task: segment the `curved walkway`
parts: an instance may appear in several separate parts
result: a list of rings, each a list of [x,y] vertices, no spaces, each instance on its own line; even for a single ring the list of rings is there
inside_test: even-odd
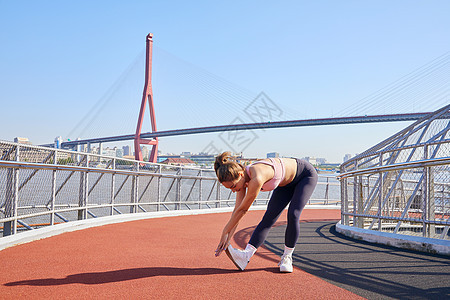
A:
[[[371,244],[350,239],[341,235],[334,230],[335,224],[340,215],[340,210],[305,209],[302,214],[301,236],[294,255],[295,272],[291,274],[280,274],[277,265],[284,243],[285,217],[284,213],[271,231],[264,245],[253,258],[244,272],[239,272],[225,254],[215,258],[214,251],[222,228],[231,213],[219,213],[148,219],[108,225],[71,232],[5,249],[0,252],[1,269],[0,286],[0,299],[24,298],[29,299],[133,299],[137,298],[154,299],[219,299],[278,299],[283,298],[306,299],[397,299],[450,299],[450,261],[447,256],[434,255]],[[243,248],[264,211],[250,211],[241,223],[240,228],[233,240],[233,244]]]
[[[237,271],[234,265],[225,254],[215,258],[214,253],[222,229],[229,217],[230,213],[211,214],[150,219],[108,225],[71,232],[1,250],[0,255],[2,275],[0,279],[0,299],[18,298],[35,299],[134,299],[138,298],[153,299],[165,299],[280,299],[284,298],[321,299],[362,299],[355,294],[299,269],[290,274],[279,273],[277,265],[279,257],[265,248],[260,249],[244,272]],[[249,238],[249,234],[262,215],[264,211],[250,211],[240,225],[241,230],[235,235],[234,245],[244,246]],[[334,210],[317,210],[309,209],[303,211],[302,220],[330,220],[339,218],[340,211]],[[279,222],[285,222],[283,215]]]

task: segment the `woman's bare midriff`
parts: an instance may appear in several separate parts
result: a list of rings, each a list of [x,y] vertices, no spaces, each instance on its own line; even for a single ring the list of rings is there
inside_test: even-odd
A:
[[[296,174],[297,168],[297,163],[296,159],[290,158],[279,158],[283,161],[285,168],[285,177],[283,181],[281,182],[280,182],[279,186],[284,186],[290,183],[294,178]]]

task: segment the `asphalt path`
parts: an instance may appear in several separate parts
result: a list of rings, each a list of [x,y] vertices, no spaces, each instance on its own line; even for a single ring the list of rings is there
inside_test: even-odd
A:
[[[450,257],[406,250],[380,245],[376,245],[345,237],[334,230],[337,221],[322,221],[302,222],[300,238],[293,256],[295,266],[304,271],[368,299],[450,299]],[[284,247],[284,233],[286,226],[284,224],[272,229],[264,245],[278,256],[282,254]]]

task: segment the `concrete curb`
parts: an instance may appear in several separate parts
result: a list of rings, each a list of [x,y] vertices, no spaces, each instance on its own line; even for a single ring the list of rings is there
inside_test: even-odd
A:
[[[344,225],[339,222],[336,225],[336,231],[346,236],[359,240],[363,240],[372,243],[381,244],[395,247],[405,249],[450,256],[450,241],[430,238],[401,235],[385,232],[381,232],[365,229]]]

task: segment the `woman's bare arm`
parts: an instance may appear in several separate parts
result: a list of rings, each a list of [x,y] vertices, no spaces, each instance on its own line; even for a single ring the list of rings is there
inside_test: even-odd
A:
[[[221,239],[218,246],[216,250],[216,256],[220,255],[220,253],[228,247],[232,235],[236,229],[239,222],[246,213],[256,198],[259,193],[264,182],[257,176],[253,177],[255,178],[251,178],[248,184],[247,190],[240,204],[236,203],[235,209],[234,209],[229,221],[224,228],[222,234]]]
[[[232,213],[236,213],[235,212],[240,206],[246,194],[246,189],[244,189],[242,190],[237,192],[236,195],[236,200],[234,209]],[[231,239],[232,235],[233,236],[237,228],[238,224],[236,224],[232,230],[231,230],[229,234]],[[228,246],[227,244],[226,246]]]
[[[249,181],[248,185],[247,190],[244,197],[239,205],[236,204],[235,208],[229,221],[222,232],[226,233],[230,233],[233,228],[238,225],[239,222],[246,213],[258,195],[264,182],[262,182],[256,177]]]

